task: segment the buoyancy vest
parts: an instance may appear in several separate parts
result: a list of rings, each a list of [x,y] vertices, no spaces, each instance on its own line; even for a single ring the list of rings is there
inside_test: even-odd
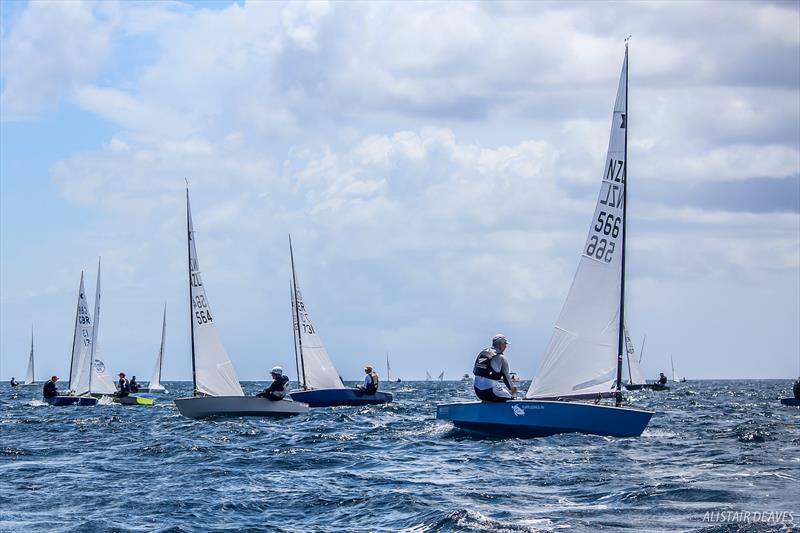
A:
[[[370,373],[371,381],[371,386],[367,389],[373,392],[377,391],[379,387],[379,377],[377,373],[373,371],[373,372]]]
[[[494,370],[491,365],[491,360],[498,354],[494,348],[487,348],[479,353],[474,365],[473,372],[474,376],[479,376],[493,380],[498,381],[502,380],[502,373]]]

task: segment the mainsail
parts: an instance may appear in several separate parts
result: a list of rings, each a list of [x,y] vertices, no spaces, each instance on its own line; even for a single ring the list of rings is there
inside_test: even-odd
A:
[[[27,369],[26,378],[24,384],[29,385],[33,384],[35,380],[34,375],[34,346],[33,329],[32,325],[31,336],[31,344],[29,360]]]
[[[626,49],[613,115],[608,149],[600,192],[588,234],[574,279],[543,357],[542,364],[527,393],[525,398],[580,398],[612,393],[616,385],[620,342],[620,319],[622,300],[624,229],[624,191],[626,174],[627,78],[628,57]]]
[[[98,271],[96,285],[96,292],[94,314],[94,323],[92,329],[91,341],[89,347],[91,366],[89,374],[89,388],[88,392],[92,394],[113,394],[117,391],[110,374],[107,369],[97,343],[99,330],[100,310],[101,288],[101,282],[100,259],[98,259]]]
[[[293,255],[290,237],[290,252],[293,280],[293,309],[295,340],[299,355],[299,377],[300,386],[305,389],[336,389],[345,388],[311,320],[303,299],[302,293],[297,282],[297,278],[294,267]]]
[[[154,370],[148,386],[149,392],[160,391],[164,391],[165,388],[161,382],[161,373],[165,342],[166,314],[166,305],[165,303],[162,324],[162,332],[160,348]]]
[[[437,378],[439,381],[443,381],[444,375],[444,371],[442,371]]]
[[[386,366],[387,370],[386,379],[388,381],[393,381],[392,377],[390,364],[389,359],[389,354],[387,351],[386,356]]]
[[[244,394],[233,366],[222,344],[211,314],[199,267],[195,245],[188,191],[187,188],[187,213],[190,301],[190,319],[195,393],[212,396],[243,396]]]
[[[68,388],[75,394],[89,393],[89,368],[91,355],[92,325],[84,288],[84,275],[82,271],[80,281],[74,333],[69,382]]]

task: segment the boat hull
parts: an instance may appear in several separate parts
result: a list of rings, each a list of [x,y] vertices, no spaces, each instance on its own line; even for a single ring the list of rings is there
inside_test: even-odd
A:
[[[147,393],[154,394],[159,393],[166,394],[169,392],[165,389],[151,389],[148,387],[140,387],[134,392],[139,393]]]
[[[72,396],[57,396],[50,398],[44,400],[52,406],[67,406],[71,405],[84,406],[93,406],[97,404],[97,399],[92,397]]]
[[[124,405],[154,405],[154,400],[150,398],[146,398],[134,396],[127,396],[123,397],[113,397],[113,402]]]
[[[175,399],[175,403],[180,413],[189,418],[224,417],[252,416],[269,417],[287,417],[305,413],[309,410],[306,404],[289,400],[273,401],[258,397],[236,396],[199,396],[197,397],[187,397]]]
[[[480,432],[496,436],[529,438],[540,437],[563,433],[581,433],[605,436],[622,437],[635,437],[641,435],[654,413],[643,409],[576,402],[537,400],[513,400],[504,403],[483,402],[451,403],[437,406],[437,419],[451,421],[458,428]]]
[[[629,384],[625,386],[626,390],[637,390],[648,389],[656,391],[660,391],[669,390],[669,386],[658,384]]]
[[[367,394],[355,389],[345,388],[340,389],[332,389],[300,390],[291,392],[290,395],[294,401],[306,403],[310,407],[355,406],[390,403],[393,399],[393,394],[379,391],[373,394]]]
[[[782,405],[800,407],[800,399],[792,398],[782,398],[780,401]]]

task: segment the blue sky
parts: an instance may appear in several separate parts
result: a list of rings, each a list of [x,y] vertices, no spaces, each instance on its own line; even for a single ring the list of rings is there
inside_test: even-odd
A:
[[[306,305],[342,376],[357,379],[365,362],[382,364],[388,350],[394,371],[408,380],[443,371],[452,378],[470,370],[475,355],[497,331],[511,337],[511,367],[529,379],[536,369],[575,270],[599,186],[624,38],[632,33],[630,69],[629,226],[627,321],[636,344],[648,335],[643,367],[648,378],[667,368],[672,352],[680,373],[697,378],[790,378],[800,372],[800,15],[797,2],[535,3],[1,2],[0,20],[0,376],[23,375],[31,325],[35,325],[39,376],[67,373],[80,271],[93,289],[97,256],[103,256],[103,319],[99,342],[111,367],[148,377],[158,348],[162,305],[168,303],[165,379],[190,379],[187,309],[184,179],[190,180],[199,261],[223,341],[242,379],[263,379],[273,363],[293,368],[287,235],[291,232]]]

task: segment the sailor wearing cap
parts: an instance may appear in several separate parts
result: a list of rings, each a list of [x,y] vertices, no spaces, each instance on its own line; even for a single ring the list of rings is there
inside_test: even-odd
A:
[[[505,335],[497,334],[492,338],[492,346],[481,351],[478,355],[473,370],[474,376],[474,389],[478,398],[484,401],[495,402],[503,402],[513,398],[517,391],[511,380],[508,361],[504,354],[505,349],[509,343]]]
[[[283,374],[283,369],[279,366],[274,366],[270,373],[273,380],[269,387],[260,393],[256,394],[256,396],[266,398],[270,400],[277,401],[284,399],[288,391],[289,378]]]
[[[357,390],[365,394],[375,394],[379,387],[379,377],[370,363],[364,366],[365,376],[363,384],[357,386]]]

